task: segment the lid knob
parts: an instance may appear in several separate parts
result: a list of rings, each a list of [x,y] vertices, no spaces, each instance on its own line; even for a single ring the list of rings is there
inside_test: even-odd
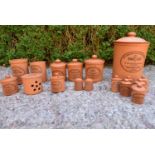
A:
[[[76,59],[72,59],[72,62],[78,62],[78,60]]]
[[[54,62],[59,63],[62,61],[60,59],[55,59],[57,60]]]
[[[6,79],[11,78],[11,76],[10,75],[6,75],[5,78]]]
[[[97,58],[97,55],[92,55],[92,58],[95,59]]]
[[[115,78],[119,78],[119,76],[117,75],[114,76]]]
[[[141,88],[142,87],[141,83],[138,82],[137,85],[138,88]]]
[[[126,35],[129,37],[135,37],[136,35],[136,33],[134,32],[130,32]]]

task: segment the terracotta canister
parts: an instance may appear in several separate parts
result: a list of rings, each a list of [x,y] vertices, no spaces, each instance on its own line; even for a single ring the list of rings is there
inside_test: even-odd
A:
[[[12,59],[14,60],[10,60],[9,63],[10,63],[13,74],[13,76],[17,77],[17,80],[18,84],[22,84],[22,81],[21,76],[23,76],[23,75],[28,73],[28,60],[26,59]]]
[[[41,73],[42,75],[42,82],[45,82],[47,79],[46,66],[46,62],[44,61],[37,61],[35,62],[31,62],[30,65],[30,69],[31,73]]]
[[[65,77],[61,75],[60,76],[57,72],[55,75],[51,77],[51,91],[55,93],[61,92],[65,91]]]
[[[112,78],[111,91],[114,92],[119,92],[120,82],[121,84],[122,79],[118,77],[120,76],[116,75]]]
[[[83,80],[80,78],[76,78],[74,81],[74,88],[76,91],[80,91],[83,90]]]
[[[89,91],[93,90],[93,80],[89,78],[85,80],[85,85],[84,89],[87,91]]]
[[[61,60],[57,59],[55,62],[50,65],[52,73],[52,77],[53,75],[54,77],[57,72],[58,74],[65,77],[66,79],[66,63],[62,62]]]
[[[0,82],[2,85],[3,95],[8,96],[9,96],[18,92],[18,87],[17,78],[16,77],[6,76],[5,79],[1,80]]]
[[[77,78],[82,78],[82,75],[83,63],[79,62],[78,61],[77,59],[73,59],[72,62],[68,63],[68,80],[73,81]]]
[[[143,86],[139,83],[132,85],[132,94],[131,92],[132,98],[132,102],[139,104],[143,104],[146,91],[145,87]]]
[[[42,74],[40,73],[33,73],[29,74],[26,74],[22,76],[22,79],[24,87],[24,93],[30,95],[38,94],[38,93],[42,92],[43,89],[42,84]]]
[[[113,65],[113,76],[116,75],[118,75],[121,79],[128,77],[126,76],[130,76],[133,79],[137,79],[141,77],[143,74],[143,69],[145,60],[147,53],[148,48],[150,43],[141,38],[137,37],[135,32],[129,32],[127,37],[124,37],[119,39],[114,42],[114,46]]]
[[[93,55],[91,59],[85,60],[86,77],[87,78],[85,79],[90,78],[94,81],[92,82],[98,82],[103,80],[103,75],[104,63],[105,61],[101,59],[99,59],[98,60],[97,55]]]
[[[131,82],[127,79],[123,79],[125,80],[121,81],[120,86],[120,93],[122,96],[126,96],[127,97],[131,96],[131,90],[132,82]]]

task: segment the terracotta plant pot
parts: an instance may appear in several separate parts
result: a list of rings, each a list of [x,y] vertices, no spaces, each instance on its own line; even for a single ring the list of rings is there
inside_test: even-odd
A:
[[[10,63],[13,74],[13,76],[17,77],[17,80],[18,84],[22,84],[22,81],[21,76],[23,76],[23,75],[28,73],[28,60],[26,59],[12,59],[14,60],[10,60],[9,63]]]
[[[22,76],[23,86],[24,84],[24,90],[25,94],[32,95],[37,94],[41,92],[42,92],[43,89],[42,84],[42,74],[40,73],[32,73],[30,74],[26,74]]]
[[[50,65],[52,74],[52,76],[55,76],[58,72],[58,75],[63,76],[66,78],[66,63],[62,62],[60,61],[62,60],[57,59],[55,62]]]
[[[30,69],[31,73],[41,73],[42,75],[42,82],[45,82],[47,79],[46,66],[46,62],[44,61],[37,61],[35,62],[31,62],[30,65]]]
[[[93,80],[89,78],[85,80],[85,87],[84,87],[86,91],[90,91],[93,90]]]
[[[65,91],[65,77],[61,75],[60,76],[57,72],[54,77],[53,75],[51,78],[51,90],[53,93],[57,93]]]
[[[137,79],[141,77],[143,74],[143,69],[145,60],[147,53],[148,48],[149,46],[149,42],[148,42],[143,39],[136,37],[136,33],[134,32],[129,32],[127,37],[124,37],[119,39],[114,42],[114,51],[113,60],[114,58],[113,65],[113,78],[114,76],[114,75],[118,75],[119,77],[123,79],[129,76],[133,79]]]
[[[76,91],[80,91],[83,90],[83,80],[80,78],[76,78],[74,81],[74,85],[75,83],[74,88]]]
[[[103,75],[104,63],[105,61],[101,59],[98,59],[96,55],[93,55],[91,59],[85,60],[86,77],[87,78],[85,79],[90,78],[94,81],[92,82],[98,82],[103,80]]]
[[[1,80],[0,82],[2,85],[3,95],[8,96],[12,95],[18,92],[18,87],[17,78],[16,77],[6,76],[5,79]]]
[[[77,59],[73,59],[72,62],[71,62],[67,64],[68,68],[68,80],[73,81],[77,78],[82,78],[82,75],[83,63],[80,62],[79,63]]]
[[[111,91],[114,92],[119,92],[120,86],[120,82],[121,84],[122,79],[118,77],[120,76],[116,75],[112,78],[111,87]]]

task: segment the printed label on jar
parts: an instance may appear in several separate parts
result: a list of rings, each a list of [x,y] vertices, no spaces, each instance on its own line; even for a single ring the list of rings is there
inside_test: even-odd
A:
[[[55,81],[53,82],[52,83],[52,88],[54,91],[58,91],[61,90],[62,86],[62,85],[61,81]]]
[[[25,73],[24,69],[18,66],[14,66],[16,67],[12,67],[13,74],[18,77],[19,77],[25,74]]]
[[[5,94],[10,95],[16,92],[17,92],[17,86],[13,84],[9,84],[7,85],[6,85],[3,87]]]
[[[86,74],[87,72],[87,77],[94,79],[99,78],[97,77],[101,76],[100,70],[97,68],[95,67],[91,67],[87,69]]]
[[[81,73],[80,70],[76,69],[73,69],[69,71],[69,74],[70,78],[75,79],[76,78],[80,78],[81,77]]]
[[[40,66],[34,65],[32,66],[31,67],[31,71],[34,73],[42,73],[42,70]]]
[[[143,53],[141,52],[129,52],[125,54],[124,54],[121,59],[120,62],[121,65],[124,70],[128,72],[138,72],[142,70],[144,65],[145,57]]]

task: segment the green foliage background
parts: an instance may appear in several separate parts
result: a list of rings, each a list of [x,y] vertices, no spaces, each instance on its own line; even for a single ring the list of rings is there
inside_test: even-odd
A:
[[[0,65],[8,65],[8,60],[15,58],[29,58],[30,61],[40,60],[44,60],[50,62],[58,58],[64,61],[71,61],[72,58],[77,58],[81,61],[89,57],[93,54],[97,54],[101,58],[105,59],[108,64],[112,63],[113,53],[113,42],[117,39],[126,35],[130,31],[135,31],[139,37],[141,37],[145,39],[151,43],[148,53],[146,63],[155,64],[155,26],[126,26],[122,25],[116,26],[110,25],[112,26],[64,26],[52,26],[48,25],[36,26],[17,26],[0,26]]]

